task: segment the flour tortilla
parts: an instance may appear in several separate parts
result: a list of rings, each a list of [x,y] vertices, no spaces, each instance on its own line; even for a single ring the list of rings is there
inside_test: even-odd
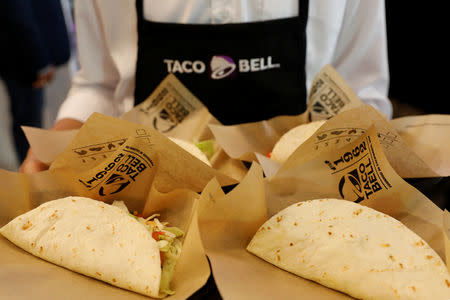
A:
[[[273,149],[271,154],[271,158],[283,164],[288,158],[297,148],[314,134],[325,122],[325,120],[320,120],[300,125],[291,129],[282,136],[275,145]]]
[[[113,285],[152,297],[158,297],[161,277],[161,265],[158,245],[146,228],[122,209],[92,199],[81,197],[69,197],[48,202],[16,218],[0,229],[0,233],[13,243],[28,252],[43,259],[71,270],[106,282]]]
[[[211,167],[211,164],[208,159],[206,155],[195,145],[194,144],[184,140],[172,137],[170,137],[171,142],[172,141],[189,153],[202,161],[206,164]]]
[[[292,205],[275,215],[261,226],[247,247],[248,251],[278,267],[331,288],[341,291],[356,298],[367,299],[446,299],[450,299],[450,278],[446,266],[438,255],[426,242],[396,219],[370,208],[346,200],[330,199],[322,199],[303,202]]]

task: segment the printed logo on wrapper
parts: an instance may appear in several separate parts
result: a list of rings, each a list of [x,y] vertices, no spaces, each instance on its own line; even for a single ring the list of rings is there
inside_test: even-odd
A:
[[[368,136],[351,150],[340,155],[331,161],[327,160],[325,162],[332,171],[332,174],[342,173],[338,185],[338,189],[341,196],[344,199],[356,202],[371,199],[377,192],[391,188],[391,184],[386,179],[378,163],[376,154],[373,148],[370,136]]]
[[[340,179],[339,186],[339,192],[342,198],[350,200],[358,203],[364,199],[364,195],[360,179],[359,178],[358,170],[354,169],[345,175]]]
[[[138,149],[129,145],[125,145],[123,149],[119,150],[117,154],[99,170],[96,168],[96,173],[85,178],[80,178],[79,180],[89,191],[98,189],[98,195],[103,197],[116,194],[122,191],[136,181],[142,173],[151,168],[154,164],[152,160],[145,153]]]
[[[139,111],[145,114],[153,117],[152,124],[155,130],[162,133],[166,133],[172,130],[187,117],[194,108],[188,106],[188,104],[178,99],[166,88],[162,88],[160,92],[150,99],[146,104],[139,108]]]
[[[85,163],[90,160],[94,161],[98,159],[106,158],[107,154],[115,151],[126,142],[127,139],[122,139],[118,140],[110,141],[109,142],[86,146],[72,149],[72,152],[76,154],[80,158],[83,163]]]
[[[310,121],[313,120],[319,120],[328,119],[332,117],[332,116],[325,108],[320,102],[316,102],[313,104],[312,105],[308,115]]]
[[[328,119],[337,114],[348,104],[348,100],[340,96],[336,88],[336,90],[329,85],[325,84],[325,81],[321,79],[318,79],[311,88],[310,97],[311,105],[308,116],[311,121],[314,120]]]
[[[177,124],[171,117],[169,113],[168,113],[166,109],[162,109],[154,118],[153,121],[153,125],[156,130],[160,132],[164,133],[168,132],[174,128]]]

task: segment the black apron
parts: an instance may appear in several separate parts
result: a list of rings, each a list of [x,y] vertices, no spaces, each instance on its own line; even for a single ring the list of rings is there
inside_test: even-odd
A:
[[[135,106],[145,100],[168,74],[172,73],[199,99],[220,122],[227,125],[264,120],[279,115],[298,115],[306,110],[306,75],[305,68],[306,46],[306,26],[308,14],[308,0],[299,0],[299,15],[295,17],[258,22],[223,24],[180,24],[153,22],[144,19],[143,8],[143,0],[136,0],[138,24],[138,50],[135,87]]]

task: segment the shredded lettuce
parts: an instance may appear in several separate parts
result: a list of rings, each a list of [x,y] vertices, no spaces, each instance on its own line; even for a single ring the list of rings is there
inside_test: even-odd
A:
[[[182,245],[180,240],[175,239],[173,243],[169,245],[167,251],[164,252],[164,262],[162,268],[160,287],[160,292],[166,294],[171,295],[175,293],[174,291],[170,289],[170,283],[173,277],[176,264],[181,254]]]
[[[165,231],[171,232],[171,233],[175,235],[175,237],[181,237],[184,233],[183,231],[176,227],[165,227]]]
[[[114,201],[112,205],[118,207],[128,213],[146,228],[152,236],[154,232],[161,233],[157,235],[159,240],[157,242],[159,250],[162,254],[164,259],[162,265],[160,287],[160,293],[167,295],[172,295],[176,292],[170,289],[170,284],[172,280],[177,262],[181,254],[182,247],[182,243],[180,239],[185,233],[177,227],[168,227],[166,222],[160,222],[158,218],[160,214],[154,214],[147,218],[138,217],[134,214],[130,213],[123,201]]]
[[[162,254],[164,259],[162,265],[160,287],[160,293],[167,295],[171,295],[175,293],[174,291],[170,289],[170,284],[173,277],[176,265],[180,255],[181,255],[182,244],[179,238],[183,236],[184,232],[180,229],[176,227],[168,227],[166,222],[160,222],[157,214],[145,219],[140,217],[137,217],[131,214],[134,217],[143,225],[144,225],[152,235],[154,232],[161,233],[157,235],[159,240],[157,242],[159,250]]]
[[[170,245],[169,241],[165,240],[159,240],[158,242],[157,240],[158,247],[161,252],[167,252],[169,249],[171,245]]]
[[[207,157],[210,160],[214,153],[214,140],[203,140],[205,141],[201,141],[195,144]]]

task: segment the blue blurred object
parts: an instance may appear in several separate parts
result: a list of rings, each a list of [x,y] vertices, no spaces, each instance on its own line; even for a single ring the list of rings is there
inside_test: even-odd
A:
[[[70,44],[65,21],[60,1],[58,0],[41,0],[37,1],[29,0],[2,0],[0,3],[0,39],[1,43],[0,52],[0,76],[3,78],[18,80],[25,84],[30,84],[36,80],[39,71],[50,65],[57,66],[66,63],[70,57]]]
[[[43,95],[42,88],[52,77],[54,73],[54,67],[64,64],[70,59],[70,44],[65,19],[60,0],[0,0],[0,77],[4,80],[9,95],[13,134],[16,151],[22,162],[29,147],[25,136],[20,127],[22,125],[41,127],[43,104]]]

